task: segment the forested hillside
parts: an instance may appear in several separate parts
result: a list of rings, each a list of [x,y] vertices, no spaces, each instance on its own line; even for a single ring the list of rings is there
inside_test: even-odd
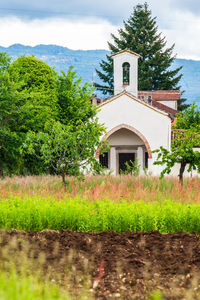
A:
[[[34,55],[38,58],[44,61],[52,67],[55,67],[56,71],[67,70],[70,65],[73,65],[78,75],[82,77],[84,82],[90,82],[93,80],[98,81],[98,79],[95,75],[95,69],[99,67],[99,63],[109,52],[105,50],[72,50],[64,47],[53,45],[40,45],[33,47],[16,44],[6,48],[0,46],[0,51],[6,51],[15,59],[20,55]],[[182,72],[183,76],[181,82],[182,90],[186,91],[184,92],[184,98],[187,98],[187,103],[190,103],[199,98],[198,103],[200,103],[200,61],[189,60],[183,59],[176,59],[173,66],[175,68],[183,66]]]

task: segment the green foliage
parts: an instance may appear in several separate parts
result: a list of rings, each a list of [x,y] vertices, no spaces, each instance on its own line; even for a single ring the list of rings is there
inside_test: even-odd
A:
[[[163,300],[162,292],[160,290],[156,290],[151,296],[150,294],[149,300]]]
[[[174,48],[174,44],[170,48],[166,48],[166,42],[165,38],[161,37],[161,33],[158,33],[155,18],[152,18],[151,13],[148,7],[147,3],[143,4],[138,4],[134,9],[128,21],[124,22],[124,29],[122,28],[118,30],[119,37],[112,34],[113,43],[107,43],[112,54],[125,49],[129,49],[141,55],[141,59],[139,60],[139,64],[138,73],[139,71],[138,82],[139,90],[163,90],[180,89],[178,84],[182,76],[179,72],[181,67],[173,70],[170,68],[175,58],[172,54]],[[111,57],[107,56],[107,60],[103,60],[100,64],[102,71],[97,70],[98,77],[107,85],[103,86],[96,84],[96,85],[104,94],[113,93],[113,61]]]
[[[92,93],[92,87],[87,84],[81,85],[81,79],[76,77],[76,72],[74,72],[72,67],[70,67],[67,74],[63,73],[57,77],[57,93],[59,109],[59,122],[47,122],[43,131],[36,133],[32,131],[27,134],[27,138],[24,146],[29,154],[39,154],[40,159],[44,160],[46,164],[50,164],[57,174],[61,175],[66,189],[66,184],[65,175],[77,175],[88,165],[90,165],[91,169],[98,164],[95,158],[95,153],[97,148],[102,146],[100,139],[104,131],[104,127],[98,123],[96,116],[97,112],[97,108],[91,104],[90,100]]]
[[[92,87],[88,84],[81,85],[81,78],[76,79],[76,74],[71,66],[66,75],[63,71],[59,76],[45,63],[31,56],[26,57],[22,56],[10,64],[10,58],[4,53],[0,53],[0,113],[1,117],[0,124],[0,175],[7,174],[39,174],[53,168],[53,172],[61,174],[65,183],[64,178],[66,174],[79,174],[81,164],[89,162],[94,165],[98,163],[94,159],[95,148],[100,146],[99,139],[103,131],[103,127],[99,125],[96,118],[97,108],[91,104],[90,99],[92,92]],[[21,147],[24,142],[27,152],[21,151]],[[32,140],[32,148],[30,145]]]
[[[22,155],[20,152],[20,147],[25,139],[26,133],[30,130],[38,131],[43,129],[46,121],[54,120],[58,115],[56,91],[56,81],[54,71],[45,63],[33,57],[19,57],[17,60],[10,64],[10,59],[6,53],[0,53],[0,113],[1,117],[0,122],[0,174],[3,175],[31,173],[35,173],[44,171],[41,161],[36,160],[33,156],[27,155]]]
[[[185,164],[188,164],[188,169],[189,173],[192,169],[196,170],[197,169],[200,173],[200,152],[196,151],[195,150],[194,146],[200,146],[200,138],[194,132],[190,131],[184,132],[176,132],[176,136],[172,144],[171,151],[169,151],[166,149],[160,146],[160,150],[153,151],[158,153],[158,160],[161,159],[160,163],[159,161],[155,162],[155,164],[165,165],[166,163],[166,168],[161,172],[162,177],[165,173],[169,174],[171,170],[175,163],[180,163],[185,162]]]
[[[20,230],[39,231],[46,229],[61,230],[67,230],[87,232],[97,232],[113,230],[117,232],[124,232],[128,230],[135,232],[141,231],[144,232],[149,232],[153,230],[157,230],[162,233],[185,232],[200,232],[200,206],[197,204],[182,204],[167,200],[162,202],[160,201],[149,202],[139,201],[129,201],[121,200],[120,202],[105,200],[86,201],[79,198],[72,199],[66,198],[61,201],[46,199],[44,197],[36,196],[31,198],[26,197],[24,200],[18,197],[10,198],[0,202],[0,227],[7,230],[15,228]]]
[[[59,120],[62,123],[66,125],[71,124],[75,125],[81,123],[85,123],[92,119],[96,116],[97,111],[97,107],[91,104],[90,98],[92,97],[93,89],[91,85],[87,83],[81,86],[82,79],[77,77],[75,70],[74,72],[72,66],[70,66],[66,75],[62,70],[61,75],[58,75],[57,80],[57,89],[58,103],[60,107]]]
[[[5,127],[0,127],[0,176],[6,175],[17,174],[17,170],[19,170],[22,162],[20,159],[20,150],[21,142],[22,142],[20,138],[16,133],[11,131]]]
[[[135,162],[134,160],[134,162],[130,160],[130,162],[125,162],[126,170],[125,169],[124,174],[130,174],[134,176],[138,176],[140,172],[140,166],[138,162],[138,160],[137,158]]]
[[[17,122],[17,126],[16,130],[26,133],[30,130],[37,131],[44,129],[44,122],[54,120],[58,117],[58,112],[56,92],[56,83],[55,74],[53,70],[44,62],[31,56],[21,56],[9,66],[8,70],[11,78],[17,85],[17,99],[18,97],[17,107],[18,117]]]
[[[21,136],[16,132],[17,123],[19,115],[17,111],[17,98],[16,91],[17,87],[10,77],[8,70],[10,63],[10,57],[5,53],[0,53],[0,117],[1,115],[0,122],[0,176],[9,175],[14,172],[15,174],[20,161],[19,156],[19,149],[21,140]]]
[[[40,153],[40,158],[44,160],[46,164],[51,164],[56,173],[62,176],[63,182],[66,188],[65,175],[78,175],[82,169],[84,169],[88,164],[92,168],[97,162],[95,158],[95,154],[97,147],[101,147],[100,137],[104,131],[104,127],[98,123],[96,119],[93,119],[86,123],[82,123],[79,119],[79,125],[74,126],[73,125],[65,125],[58,122],[54,123],[47,123],[43,132],[36,133],[32,132],[28,132],[24,147],[28,153],[35,154]]]
[[[11,57],[5,52],[0,52],[0,72],[1,74],[5,72],[8,68],[10,64],[11,60]]]
[[[188,170],[189,172],[193,169],[198,171],[200,174],[200,152],[195,150],[195,147],[200,147],[200,136],[199,132],[200,126],[200,110],[199,112],[195,103],[194,103],[186,110],[185,110],[184,114],[180,113],[179,112],[177,121],[176,128],[182,128],[182,130],[176,130],[174,133],[174,138],[171,145],[171,151],[169,151],[163,147],[158,150],[152,152],[158,153],[157,160],[154,164],[159,165],[164,165],[164,169],[161,173],[161,178],[165,173],[169,174],[172,168],[176,163],[180,163],[180,169],[179,176],[181,183],[183,180],[183,174],[186,167],[188,164]]]
[[[178,129],[183,129],[185,130],[192,129],[193,131],[200,132],[200,111],[195,100],[195,102],[192,103],[189,108],[184,111],[184,113],[181,113],[177,114],[177,120],[175,128]]]
[[[13,267],[10,273],[1,270],[0,277],[0,299],[24,300],[69,300],[71,299],[67,293],[62,293],[59,288],[55,283],[50,282],[43,282],[39,276],[34,275],[20,274]]]

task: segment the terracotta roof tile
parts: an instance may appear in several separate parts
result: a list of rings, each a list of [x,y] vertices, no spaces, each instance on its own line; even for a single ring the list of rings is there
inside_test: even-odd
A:
[[[177,101],[181,99],[181,92],[178,90],[160,90],[158,91],[138,91],[138,96],[151,96],[152,98],[152,100],[159,101]]]
[[[153,100],[152,101],[152,106],[153,106],[165,112],[174,116],[175,117],[178,112],[178,111],[163,104],[157,101]]]

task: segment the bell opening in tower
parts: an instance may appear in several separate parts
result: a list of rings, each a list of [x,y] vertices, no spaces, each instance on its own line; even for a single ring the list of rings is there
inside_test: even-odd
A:
[[[126,86],[130,84],[130,64],[128,62],[124,62],[122,66],[123,70],[123,85]]]

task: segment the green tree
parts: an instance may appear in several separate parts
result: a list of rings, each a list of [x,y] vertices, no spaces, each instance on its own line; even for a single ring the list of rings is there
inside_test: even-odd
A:
[[[91,98],[93,90],[91,85],[85,84],[81,87],[81,79],[76,77],[76,73],[71,66],[67,73],[63,72],[57,76],[57,93],[59,108],[59,122],[47,122],[43,131],[36,133],[32,131],[28,133],[24,146],[25,150],[30,154],[35,154],[39,158],[45,161],[46,164],[51,166],[56,173],[62,176],[63,183],[66,188],[66,175],[75,175],[80,174],[81,170],[89,166],[92,169],[99,165],[95,157],[95,153],[98,147],[102,147],[104,143],[99,141],[105,130],[103,126],[99,124],[96,116],[98,108],[91,104]]]
[[[21,173],[37,173],[43,170],[43,165],[33,156],[20,154],[20,148],[26,136],[26,133],[30,130],[36,131],[43,130],[45,122],[48,121],[55,120],[58,116],[58,110],[56,90],[56,79],[54,71],[45,63],[33,57],[20,57],[15,61],[10,64],[10,57],[5,53],[0,53],[0,138],[0,171],[1,175],[6,174]]]
[[[19,170],[19,165],[20,161],[19,157],[20,153],[19,149],[21,140],[21,136],[15,132],[16,127],[17,123],[17,118],[14,122],[13,118],[15,113],[16,118],[18,117],[17,113],[17,109],[16,102],[17,102],[16,91],[17,86],[11,79],[8,70],[11,59],[6,53],[2,52],[0,54],[0,176],[3,176],[5,174],[9,175],[15,173]]]
[[[1,74],[7,70],[9,66],[11,61],[11,57],[5,52],[0,52],[0,72]]]
[[[52,166],[56,173],[61,176],[65,189],[67,184],[66,179],[66,175],[79,175],[81,171],[89,166],[91,170],[98,164],[95,158],[95,154],[97,147],[102,147],[102,142],[100,142],[100,137],[104,131],[104,127],[95,120],[85,123],[81,123],[77,126],[60,124],[60,122],[50,123],[46,124],[44,132],[35,133],[33,132],[28,132],[24,147],[29,154],[35,154],[47,164]],[[37,152],[41,153],[38,156]]]
[[[4,175],[19,174],[19,170],[21,166],[22,160],[21,161],[20,151],[21,141],[20,136],[15,133],[17,132],[13,132],[8,129],[8,128],[0,126],[0,176],[3,177]]]
[[[91,104],[91,99],[93,91],[92,85],[87,83],[83,84],[81,78],[77,78],[76,72],[71,65],[68,70],[67,74],[63,71],[61,71],[61,74],[57,76],[57,93],[59,109],[59,121],[64,124],[74,124],[85,123],[96,116],[97,111],[97,107]]]
[[[166,46],[166,39],[159,34],[156,24],[156,18],[153,18],[146,2],[145,4],[138,4],[134,9],[130,17],[126,22],[124,20],[124,28],[118,29],[118,36],[111,34],[114,43],[107,42],[112,55],[113,54],[125,49],[131,50],[141,55],[139,62],[138,86],[139,90],[172,90],[180,88],[179,83],[182,76],[179,72],[182,67],[172,69],[171,66],[175,58],[173,55],[174,45],[168,48]],[[107,54],[107,59],[101,61],[100,66],[103,71],[97,70],[96,71],[99,77],[105,85],[95,84],[98,90],[101,90],[103,94],[113,94],[113,59]],[[178,107],[181,111],[181,104],[186,100],[182,100]]]
[[[58,111],[56,91],[56,79],[55,72],[44,62],[32,56],[21,56],[15,61],[11,63],[8,69],[11,78],[17,85],[17,96],[18,100],[17,107],[18,116],[17,123],[17,130],[21,132],[27,132],[30,130],[38,131],[44,129],[44,123],[48,121],[55,120],[58,116]]]
[[[186,111],[185,109],[184,113],[180,112],[178,115],[177,113],[177,119],[175,127],[177,129],[183,129],[185,130],[192,129],[196,132],[200,132],[200,111],[196,103],[196,101],[194,101]]]
[[[177,121],[174,132],[174,137],[172,140],[171,151],[169,151],[163,147],[160,147],[160,149],[153,151],[158,153],[157,160],[154,164],[157,165],[164,165],[164,169],[161,173],[161,178],[165,173],[169,174],[173,166],[177,163],[180,165],[179,178],[182,185],[183,183],[183,175],[186,168],[188,165],[188,170],[189,172],[193,169],[198,171],[200,174],[200,152],[196,150],[196,147],[200,147],[200,112],[197,106],[194,102],[184,113],[179,113]]]

